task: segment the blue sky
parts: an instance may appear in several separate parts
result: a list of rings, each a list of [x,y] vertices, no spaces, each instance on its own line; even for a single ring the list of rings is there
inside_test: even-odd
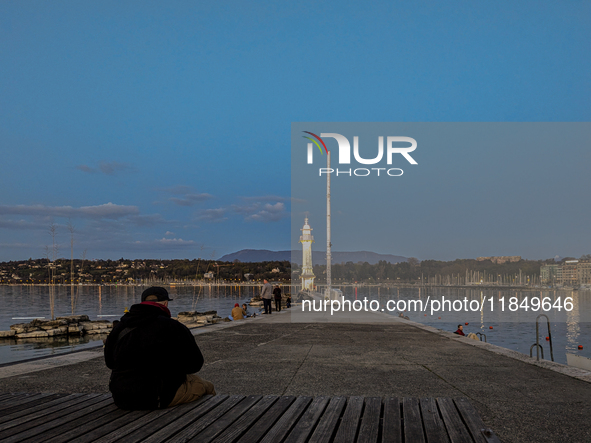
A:
[[[282,250],[290,248],[290,122],[306,121],[413,122],[581,122],[590,120],[590,4],[581,1],[481,2],[296,2],[116,2],[0,2],[0,189],[0,261],[44,256],[44,246],[50,244],[49,224],[56,223],[61,256],[69,256],[68,218],[75,227],[75,257],[87,250],[87,258],[175,258],[216,257],[244,248]],[[445,244],[427,246],[416,240],[420,258],[447,258]],[[520,255],[536,258],[547,253],[523,244]],[[472,249],[457,249],[458,256],[473,256]]]

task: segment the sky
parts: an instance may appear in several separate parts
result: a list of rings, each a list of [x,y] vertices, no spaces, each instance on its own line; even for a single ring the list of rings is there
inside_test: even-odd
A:
[[[581,1],[467,2],[249,2],[167,1],[121,2],[0,2],[0,187],[0,261],[41,258],[52,241],[49,229],[54,224],[60,256],[70,257],[69,222],[74,228],[74,256],[89,258],[214,258],[243,249],[289,250],[291,243],[291,122],[588,122],[591,111],[590,69],[591,5]],[[399,251],[395,243],[386,253],[440,259],[485,255],[511,227],[490,232],[481,249],[446,241],[432,243],[421,236],[422,223],[411,223],[408,229],[413,241]],[[588,228],[581,221],[572,228],[581,240],[578,249],[556,241],[544,249],[531,242],[515,240],[514,254],[534,259],[588,252]],[[566,219],[575,208],[588,219],[584,192],[577,190],[578,200],[559,208]],[[420,164],[453,162],[453,145],[447,161],[424,153]],[[570,173],[562,161],[555,161],[560,181]],[[499,208],[499,216],[509,218],[516,216],[511,207]],[[472,161],[485,163],[490,153],[478,151]],[[581,166],[588,157],[570,159]],[[524,199],[536,191],[528,186]]]

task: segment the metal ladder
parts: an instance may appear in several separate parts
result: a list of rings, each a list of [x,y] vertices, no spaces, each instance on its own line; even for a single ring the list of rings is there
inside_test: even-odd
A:
[[[548,333],[551,361],[554,361],[553,354],[552,340],[550,324],[548,316],[544,314],[539,314],[536,319],[536,343],[532,344],[530,348],[530,357],[533,358],[532,351],[535,345],[536,349],[537,362],[540,360],[540,349],[541,351],[542,359],[544,359],[543,347],[539,344],[539,325],[538,321],[541,317],[545,317],[547,321]]]
[[[484,342],[487,342],[487,338],[486,334],[480,332],[476,332],[478,333],[475,333],[475,335],[478,335],[481,342],[482,340],[483,342],[483,336],[484,338]]]

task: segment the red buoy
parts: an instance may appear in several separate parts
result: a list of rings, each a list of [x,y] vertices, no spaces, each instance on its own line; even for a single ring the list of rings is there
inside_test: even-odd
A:
[[[582,347],[584,346],[580,345],[579,344],[578,349],[582,350],[584,348]]]
[[[424,314],[424,316],[427,316],[427,314]]]
[[[438,319],[441,319],[441,317],[438,317]]]
[[[465,322],[465,325],[469,325],[469,323],[467,322]]]
[[[546,339],[548,342],[550,339],[550,337],[547,336]]]
[[[489,326],[489,329],[493,329],[493,326]]]

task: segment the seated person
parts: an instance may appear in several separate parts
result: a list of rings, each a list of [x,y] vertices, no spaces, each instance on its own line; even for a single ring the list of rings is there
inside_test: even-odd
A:
[[[170,299],[165,288],[159,287],[150,287],[142,293],[140,304],[133,305],[129,311],[113,329],[107,338],[104,351],[106,366],[112,370],[109,386],[114,402],[119,408],[129,410],[146,410],[169,407],[179,404],[192,402],[207,394],[215,395],[215,389],[212,383],[201,378],[196,374],[203,366],[204,358],[190,330],[178,321],[172,319],[168,306]]]
[[[233,317],[233,320],[241,320],[245,318],[246,314],[242,308],[240,307],[238,303],[235,303],[234,307],[231,312],[231,316]]]
[[[245,319],[246,318],[248,318],[252,316],[253,315],[249,314],[247,306],[244,302],[242,305],[242,309],[244,312]]]
[[[465,335],[463,331],[463,325],[459,324],[461,325],[458,325],[458,329],[453,333],[463,336],[465,336]]]

